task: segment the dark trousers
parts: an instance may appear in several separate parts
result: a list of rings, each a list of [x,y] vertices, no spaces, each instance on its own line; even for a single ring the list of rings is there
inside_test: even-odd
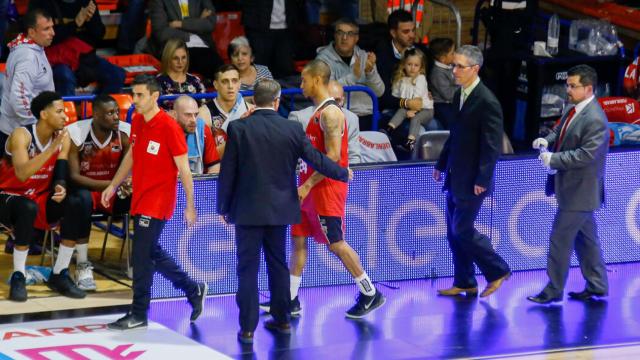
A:
[[[47,223],[52,224],[60,221],[61,229],[61,236],[63,239],[74,240],[81,238],[88,237],[88,233],[82,228],[82,219],[91,217],[91,198],[78,193],[70,192],[60,204],[47,197],[45,208]],[[13,229],[14,238],[16,244],[21,246],[30,245],[35,233],[34,225],[39,209],[38,203],[26,197],[16,195],[0,194],[0,224]]]
[[[220,66],[224,64],[216,49],[217,48],[201,47],[195,47],[193,48],[188,48],[189,56],[189,68],[191,72],[194,72],[199,74],[205,78],[213,81],[215,77],[215,73]]]
[[[608,281],[605,264],[603,258],[595,221],[592,211],[570,211],[558,210],[555,216],[550,239],[550,246],[547,263],[547,273],[549,277],[549,282],[543,292],[552,297],[557,297],[562,295],[565,287],[569,270],[571,253],[574,248],[582,274],[586,281],[586,290],[597,293],[608,294]]]
[[[478,266],[488,282],[494,281],[507,274],[510,270],[508,265],[494,250],[490,240],[487,236],[480,233],[474,228],[474,224],[485,196],[477,196],[470,200],[457,199],[448,193],[447,198],[447,238],[453,255],[454,269],[454,286],[461,288],[468,288],[477,287],[477,282],[475,278],[475,272],[474,263]]]
[[[75,72],[67,65],[63,64],[59,64],[52,67],[53,76],[56,90],[63,96],[75,96],[75,87],[85,85],[80,83],[79,78],[80,73],[87,74],[80,77],[87,81],[95,81],[99,84],[95,91],[96,94],[116,94],[121,92],[124,85],[126,74],[124,69],[111,63],[105,59],[96,56],[95,61],[88,65],[81,63],[79,67]]]
[[[177,288],[185,292],[188,297],[197,292],[197,283],[192,280],[160,246],[158,242],[166,221],[142,215],[134,215],[134,231],[132,255],[133,269],[133,301],[131,311],[137,318],[146,318],[150,302],[151,288],[155,271],[157,271],[170,281]]]
[[[236,231],[238,290],[236,297],[236,302],[239,308],[239,323],[242,331],[255,331],[258,323],[259,311],[258,284],[258,275],[260,259],[260,252],[263,246],[266,260],[270,295],[270,312],[275,321],[282,323],[289,322],[290,291],[289,272],[286,261],[286,226],[248,226],[236,225]]]
[[[282,78],[294,74],[294,65],[293,61],[295,52],[294,45],[293,36],[290,29],[260,31],[251,29],[246,29],[246,34],[251,45],[256,64],[264,65],[268,67],[275,78]]]

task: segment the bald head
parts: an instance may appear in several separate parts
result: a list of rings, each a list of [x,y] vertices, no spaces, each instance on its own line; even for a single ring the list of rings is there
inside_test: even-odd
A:
[[[186,95],[182,95],[175,100],[173,107],[176,117],[177,121],[184,131],[186,133],[194,133],[196,129],[196,121],[198,114],[198,103],[191,97]]]
[[[333,97],[340,106],[343,106],[344,100],[344,91],[343,87],[339,82],[335,80],[331,80],[328,85],[328,91],[330,96]]]

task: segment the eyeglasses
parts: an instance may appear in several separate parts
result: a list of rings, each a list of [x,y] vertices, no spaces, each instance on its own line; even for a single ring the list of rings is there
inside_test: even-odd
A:
[[[565,88],[568,89],[574,90],[581,87],[585,87],[585,85],[568,84],[565,84]]]
[[[465,65],[454,63],[452,65],[454,69],[464,69],[469,68],[475,66],[476,66],[476,64],[470,65]]]
[[[345,37],[354,37],[358,35],[360,33],[351,31],[347,32],[341,30],[337,30],[335,33],[336,36],[340,38]]]

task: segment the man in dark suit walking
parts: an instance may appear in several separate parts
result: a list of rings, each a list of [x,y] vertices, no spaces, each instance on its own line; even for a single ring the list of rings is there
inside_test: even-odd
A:
[[[228,129],[228,139],[218,182],[217,210],[230,223],[235,224],[238,265],[237,270],[239,286],[236,298],[240,314],[240,329],[237,339],[243,343],[253,343],[253,333],[257,326],[259,307],[257,279],[261,249],[264,245],[271,299],[271,312],[273,319],[265,322],[265,327],[270,330],[285,334],[291,333],[289,317],[290,297],[289,273],[286,262],[286,225],[300,223],[301,217],[295,172],[298,159],[302,158],[325,176],[345,182],[351,177],[351,170],[341,167],[315,149],[307,138],[300,124],[281,117],[276,113],[280,100],[280,85],[272,80],[262,80],[255,86],[254,100],[257,106],[253,114],[243,120],[230,123]]]
[[[450,126],[450,134],[434,170],[433,177],[435,181],[441,181],[444,173],[446,178],[444,188],[447,192],[447,236],[450,248],[453,254],[454,270],[454,282],[451,288],[438,290],[439,295],[454,296],[464,293],[475,296],[478,292],[474,264],[476,263],[489,284],[479,296],[486,297],[495,292],[510,275],[509,265],[494,251],[490,238],[480,233],[473,227],[484,198],[493,191],[494,169],[502,147],[503,118],[500,105],[494,95],[480,80],[478,74],[483,62],[482,52],[476,46],[464,45],[455,52],[453,66],[456,83],[461,86],[454,96],[453,107],[460,110]]]
[[[569,69],[566,87],[569,101],[575,105],[565,113],[559,125],[545,138],[538,138],[533,143],[533,148],[547,147],[551,144],[550,152],[541,152],[540,159],[545,167],[557,170],[556,174],[548,178],[547,195],[556,194],[558,209],[555,216],[550,237],[550,246],[547,265],[548,284],[538,295],[527,297],[530,301],[545,304],[561,300],[569,271],[571,253],[574,248],[586,283],[585,289],[580,292],[569,292],[569,297],[578,300],[588,300],[594,296],[606,296],[608,292],[608,281],[593,213],[604,203],[604,180],[605,166],[609,143],[609,134],[606,116],[594,95],[594,89],[597,84],[597,74],[594,69],[586,65],[579,65]]]

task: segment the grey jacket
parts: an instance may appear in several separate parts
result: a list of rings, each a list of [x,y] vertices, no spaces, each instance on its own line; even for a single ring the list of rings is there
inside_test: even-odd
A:
[[[367,56],[367,52],[356,45],[354,49],[354,54],[360,58],[361,76],[358,80],[353,73],[353,69],[355,62],[355,56],[352,57],[350,65],[347,65],[336,52],[334,46],[333,40],[329,45],[317,49],[317,59],[321,60],[327,63],[331,69],[331,79],[336,80],[344,86],[357,85],[362,85],[371,88],[377,97],[381,97],[384,92],[385,87],[376,67],[368,74],[365,74],[365,69]],[[353,92],[347,95],[350,99],[348,109],[358,115],[368,115],[372,114],[372,101],[368,94],[361,92]]]
[[[179,0],[150,0],[148,7],[152,30],[149,46],[152,53],[160,55],[166,42],[172,38],[179,38],[188,43],[191,34],[195,34],[199,36],[205,44],[214,49],[215,47],[212,36],[216,21],[215,9],[210,0],[189,0],[188,4],[190,16],[183,19],[180,10]],[[175,20],[182,20],[182,29],[176,29],[169,27],[169,23]],[[200,18],[200,15],[205,8],[210,10],[214,13],[206,18]]]
[[[360,134],[359,125],[359,120],[357,115],[347,109],[342,108],[342,110],[345,115],[347,123],[348,139],[348,148],[349,164],[356,164],[362,162],[361,155],[361,150],[360,143],[358,139]],[[311,106],[298,111],[289,112],[288,119],[301,123],[305,130],[314,112],[315,106]]]
[[[586,106],[571,122],[565,134],[559,149],[552,155],[550,164],[552,169],[557,169],[558,173],[554,177],[554,187],[559,208],[566,211],[592,211],[598,209],[604,201],[604,182],[606,158],[609,146],[609,135],[607,117],[595,97]],[[545,138],[549,143],[549,149],[555,149],[560,131],[568,115],[568,110],[563,116],[560,124]]]
[[[452,70],[443,68],[437,65],[433,66],[429,75],[429,90],[431,91],[434,103],[452,103],[454,94],[459,87],[455,82]]]
[[[13,42],[9,44],[10,52],[6,65],[6,74],[2,88],[2,101],[0,107],[0,131],[8,135],[16,128],[32,124],[37,121],[30,110],[31,100],[43,91],[54,91],[54,85],[51,67],[44,52],[44,48],[36,44],[18,43],[14,45]]]

